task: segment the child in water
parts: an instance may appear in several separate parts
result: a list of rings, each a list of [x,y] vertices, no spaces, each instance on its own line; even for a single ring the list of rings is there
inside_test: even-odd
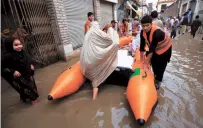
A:
[[[28,99],[33,103],[31,104],[36,104],[37,102],[37,98],[39,97],[34,79],[34,67],[32,63],[31,64],[31,60],[28,56],[24,51],[23,49],[23,45],[20,41],[19,39],[15,38],[16,39],[11,38],[7,38],[5,41],[5,47],[7,51],[7,53],[3,56],[2,61],[2,77],[17,91],[20,95],[20,100],[24,102]]]

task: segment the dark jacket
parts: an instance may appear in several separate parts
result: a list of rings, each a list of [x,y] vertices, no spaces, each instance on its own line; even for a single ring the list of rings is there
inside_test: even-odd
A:
[[[196,27],[197,28],[201,26],[202,24],[200,20],[193,20],[192,25],[191,23],[191,27]]]
[[[32,70],[31,69],[31,62],[29,58],[23,50],[21,53],[11,53],[4,55],[4,57],[2,59],[2,69],[5,70],[6,70],[12,73],[12,74],[16,71],[20,72],[22,74],[20,75],[27,76],[32,76],[33,74]]]
[[[14,73],[16,71],[20,72],[22,76],[31,76],[33,75],[33,71],[31,69],[31,60],[29,56],[28,57],[27,53],[22,50],[21,52],[14,51],[13,48],[13,40],[11,39],[7,39],[5,43],[5,47],[8,52],[9,53],[7,53],[1,58],[2,64],[2,70],[4,71],[8,71],[12,73]]]
[[[181,25],[188,25],[189,24],[188,19],[188,17],[186,16],[184,16],[183,21],[182,20]]]

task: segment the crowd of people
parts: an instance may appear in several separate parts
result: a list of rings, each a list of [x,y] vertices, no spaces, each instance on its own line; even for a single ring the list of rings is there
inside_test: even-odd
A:
[[[80,56],[81,68],[83,75],[92,82],[93,92],[93,99],[96,99],[98,92],[98,86],[107,79],[107,78],[115,69],[117,65],[117,54],[119,47],[119,38],[130,35],[135,37],[129,45],[129,51],[134,55],[136,49],[140,49],[140,58],[144,65],[143,69],[147,72],[150,69],[146,66],[151,64],[155,77],[155,83],[156,89],[159,89],[160,85],[162,81],[165,70],[170,60],[172,52],[172,42],[171,38],[174,39],[177,33],[181,34],[185,34],[188,26],[191,25],[191,34],[194,38],[197,31],[202,24],[200,20],[198,14],[193,21],[192,18],[192,13],[190,9],[180,18],[179,16],[175,17],[171,16],[165,20],[158,18],[158,12],[156,11],[151,12],[151,15],[144,15],[140,20],[137,16],[131,23],[129,19],[124,19],[120,22],[113,20],[109,23],[101,28],[98,22],[94,20],[94,15],[91,11],[87,15],[88,19],[84,26],[84,32],[85,36],[83,45]],[[6,51],[2,59],[2,68],[1,72],[2,76],[20,95],[21,101],[26,102],[28,98],[34,105],[37,101],[38,96],[39,97],[36,84],[34,78],[34,66],[31,60],[27,54],[23,49],[24,38],[17,38],[14,33],[14,37],[4,39]],[[166,29],[170,30],[172,34],[168,34]]]
[[[153,11],[150,15],[146,15],[142,17],[141,21],[136,17],[131,24],[127,19],[123,19],[122,22],[117,24],[119,28],[115,28],[117,22],[113,20],[102,29],[96,28],[98,29],[91,29],[91,31],[85,31],[85,40],[87,40],[91,43],[86,43],[85,48],[83,45],[82,52],[80,59],[82,62],[82,68],[84,76],[92,81],[93,91],[93,99],[96,99],[98,91],[98,86],[106,79],[101,80],[95,87],[95,82],[96,75],[93,77],[89,77],[91,73],[95,74],[90,70],[85,70],[84,64],[88,64],[85,66],[92,66],[94,62],[98,66],[94,66],[94,69],[99,69],[102,67],[99,65],[103,65],[105,61],[103,61],[108,59],[116,61],[116,56],[112,59],[109,53],[114,54],[114,52],[117,53],[117,50],[111,51],[112,46],[110,49],[111,44],[118,44],[118,41],[114,42],[115,36],[112,38],[112,33],[108,32],[110,28],[114,29],[115,33],[118,33],[119,37],[133,35],[134,39],[132,41],[129,45],[129,50],[133,54],[136,49],[140,49],[140,55],[141,61],[144,65],[144,69],[146,72],[150,70],[147,65],[151,64],[153,71],[155,75],[155,83],[156,89],[159,89],[167,65],[170,61],[172,50],[172,41],[169,34],[164,31],[164,26],[161,20],[158,19],[158,15],[157,11]],[[89,53],[94,50],[86,48],[91,47],[96,44],[100,50],[104,50],[108,49],[112,52],[107,52],[107,54],[103,55],[106,58],[98,58],[95,57],[94,61],[90,63],[88,60],[85,62],[83,58],[85,58],[85,54]],[[89,12],[88,15],[88,20],[85,24],[85,28],[89,28],[94,27],[95,22],[98,24],[97,22],[93,20],[93,13]],[[93,44],[91,42],[96,38],[93,36],[89,36],[89,33],[97,33],[97,39],[105,39],[103,42],[107,41],[105,44],[110,44],[105,46],[97,43]],[[103,70],[105,71],[106,68],[112,67],[111,72],[105,75],[105,79],[117,68],[113,65],[105,65]],[[92,22],[88,27],[87,26],[88,22]],[[108,41],[104,37],[109,36]],[[132,28],[128,27],[132,25]],[[99,32],[101,34],[98,34],[98,30]]]
[[[195,38],[195,36],[197,32],[198,29],[202,29],[202,25],[203,25],[200,19],[199,20],[199,15],[196,15],[193,21],[192,17],[193,15],[193,14],[191,10],[192,9],[188,9],[188,11],[184,13],[180,18],[179,14],[177,17],[169,16],[168,18],[167,16],[165,20],[162,18],[163,23],[165,23],[165,25],[167,29],[167,30],[171,31],[171,38],[175,38],[177,33],[180,34],[185,34],[186,32],[190,32],[192,37]],[[202,39],[203,41],[203,36]]]

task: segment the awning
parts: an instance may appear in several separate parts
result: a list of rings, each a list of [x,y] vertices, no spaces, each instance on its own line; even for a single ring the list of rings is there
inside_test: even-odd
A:
[[[118,3],[118,0],[103,0],[106,1],[114,3]]]

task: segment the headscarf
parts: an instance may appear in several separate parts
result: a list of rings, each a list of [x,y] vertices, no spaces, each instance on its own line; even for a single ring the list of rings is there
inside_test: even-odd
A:
[[[6,52],[12,53],[10,52],[14,52],[13,45],[14,39],[10,37],[8,38],[6,38],[5,41],[5,49],[8,51]]]
[[[13,44],[15,40],[18,40],[16,38],[12,38],[10,37],[6,39],[5,42],[5,49],[7,50],[8,54],[12,54],[12,56],[18,59],[22,59],[24,57],[24,53],[23,49],[19,52],[20,51],[15,51],[13,47]]]
[[[18,38],[21,42],[22,43],[24,44],[26,38],[29,34],[27,32],[24,28],[17,28],[16,32],[12,35],[12,38]]]

